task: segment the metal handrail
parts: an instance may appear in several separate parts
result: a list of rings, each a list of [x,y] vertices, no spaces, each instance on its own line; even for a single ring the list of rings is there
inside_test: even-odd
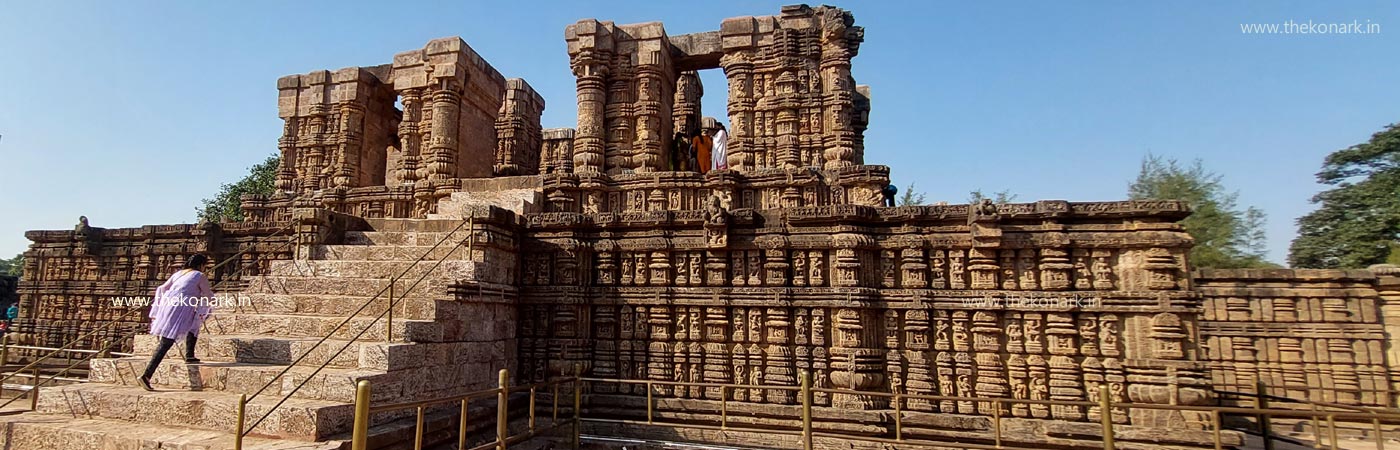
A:
[[[39,357],[27,365],[14,372],[22,372],[37,368],[40,363],[54,357],[58,354],[64,352],[80,342],[84,339],[95,334],[100,331],[109,331],[123,322],[120,321],[132,313],[140,311],[139,307],[127,310],[115,319],[102,327],[95,328],[75,338],[67,344]],[[0,378],[0,383],[7,381],[16,374],[12,374]]]
[[[1317,386],[1288,386],[1281,389],[1298,390],[1305,391],[1308,397],[1325,395],[1350,394],[1373,394],[1379,396],[1379,402],[1381,406],[1371,406],[1349,405],[1332,402],[1327,402],[1268,394],[1270,399],[1293,403],[1300,402],[1322,405],[1333,405],[1332,407],[1348,409],[1353,407],[1368,408],[1377,408],[1381,410],[1394,409],[1395,399],[1400,397],[1400,392],[1386,386],[1371,388],[1340,389],[1335,387]],[[1233,391],[1218,388],[1236,389],[1249,388],[1259,389],[1260,381],[1253,384],[1239,383],[1213,383],[1215,393],[1236,394],[1240,396],[1259,398],[1256,394],[1245,391]],[[1277,388],[1273,386],[1265,386],[1265,389]]]
[[[421,450],[425,445],[425,412],[428,407],[456,403],[460,405],[457,449],[467,449],[469,402],[475,399],[496,396],[496,439],[469,449],[474,450],[505,450],[509,445],[556,430],[566,425],[572,425],[572,448],[576,450],[579,446],[582,387],[583,379],[576,375],[526,385],[512,386],[509,382],[509,370],[501,369],[498,375],[498,383],[496,387],[440,398],[383,405],[371,405],[372,382],[363,379],[357,383],[351,440],[351,450],[366,450],[368,445],[370,414],[377,413],[410,410],[416,411],[413,450]],[[512,434],[508,426],[511,393],[528,392],[527,427],[522,433]],[[548,426],[537,426],[537,392],[552,387],[550,422]],[[559,388],[567,384],[573,388],[573,418],[559,420]]]
[[[88,363],[94,358],[99,356],[117,354],[108,351],[112,345],[113,340],[108,340],[103,350],[97,350],[78,360],[51,376],[46,380],[41,380],[38,374],[38,367],[34,367],[37,363],[64,351],[73,351],[66,347],[57,349],[32,363],[0,379],[0,383],[31,367],[34,373],[33,384],[29,395],[31,399],[31,410],[37,409],[37,401],[39,393],[39,388],[51,381],[56,380],[60,375],[84,363]],[[248,248],[231,255],[215,265],[209,272],[214,274],[217,269],[240,257],[263,242],[293,228],[296,223],[293,223],[271,234],[257,238]],[[252,265],[246,265],[241,267],[230,276],[222,279],[210,287],[211,291],[238,277]],[[139,327],[114,341],[120,342],[144,332],[144,328]],[[289,239],[270,253],[274,253],[291,244],[294,241]],[[0,405],[0,409],[7,406],[21,397],[14,397]],[[140,308],[133,308],[124,313],[122,317],[134,311],[140,311]],[[79,337],[67,345],[72,345],[83,338]],[[124,355],[135,356],[128,353],[122,353]],[[265,257],[259,254],[259,259]],[[113,325],[121,322],[112,322]]]
[[[1003,405],[1012,404],[1089,407],[1098,407],[1104,448],[1114,449],[1114,410],[1145,409],[1207,413],[1211,419],[1210,431],[1215,448],[1223,449],[1221,415],[1231,414],[1310,419],[1317,423],[1325,420],[1329,439],[1335,447],[1337,441],[1336,430],[1338,421],[1370,422],[1375,425],[1377,449],[1384,449],[1379,421],[1400,420],[1400,411],[1360,411],[1348,412],[1265,408],[1156,404],[1114,401],[1107,385],[1099,386],[1098,401],[1038,400],[994,397],[962,397],[810,387],[810,374],[802,372],[799,386],[783,385],[756,385],[628,379],[580,378],[584,383],[609,383],[647,385],[646,419],[581,418],[589,422],[654,425],[712,430],[743,431],[775,434],[802,435],[805,449],[811,449],[811,437],[817,436],[878,443],[909,443],[967,449],[1038,448],[1003,445],[1001,421]],[[988,438],[994,445],[905,438],[903,431],[903,400],[907,399],[992,404],[992,436]],[[894,438],[814,431],[811,425],[812,393],[823,393],[892,398]],[[736,426],[729,425],[728,391],[740,389],[799,391],[799,403],[803,409],[803,428],[795,431],[792,427],[764,428]],[[678,421],[670,422],[659,420],[655,415],[654,386],[720,388],[720,399],[693,399],[697,401],[720,402],[719,425]],[[1320,426],[1317,439],[1322,439]]]
[[[5,347],[9,349],[34,350],[51,351],[70,353],[79,353],[84,354],[101,353],[101,350],[83,349],[63,349],[52,347],[21,345],[6,345]],[[120,356],[136,356],[132,353],[116,352],[108,352],[109,355]]]
[[[397,275],[391,278],[388,284],[329,331],[305,352],[285,367],[252,395],[241,396],[238,404],[237,425],[235,436],[235,449],[241,449],[243,438],[270,416],[282,405],[340,355],[356,342],[387,314],[391,314],[396,300],[393,296],[393,288],[395,284],[465,226],[469,226],[467,238],[459,241],[450,250],[437,260],[431,268],[424,272],[402,294],[412,291],[453,253],[465,243],[474,242],[474,218],[470,216],[461,222]],[[391,295],[386,310],[374,317],[372,321],[350,339],[285,395],[250,426],[244,427],[246,404],[275,384],[315,350],[387,292]],[[385,325],[391,339],[392,336],[392,320]]]

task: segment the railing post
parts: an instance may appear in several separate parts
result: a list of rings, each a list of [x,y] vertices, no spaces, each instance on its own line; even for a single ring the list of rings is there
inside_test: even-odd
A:
[[[581,368],[575,364],[574,396],[573,411],[573,421],[574,425],[573,430],[572,450],[579,450],[580,446],[581,422],[581,392],[583,388],[583,384],[581,374]]]
[[[552,404],[552,418],[551,425],[557,424],[558,420],[558,404],[559,388],[560,382],[557,380],[552,383],[552,394],[551,398]]]
[[[721,423],[720,425],[722,430],[727,429],[727,418],[728,386],[720,386],[721,402]]]
[[[647,390],[646,405],[647,423],[652,426],[653,422],[653,393],[654,389],[652,381],[647,381],[645,386]]]
[[[995,446],[999,448],[1002,446],[1001,423],[1001,413],[1000,409],[1001,403],[1000,399],[994,399],[993,406],[993,417],[994,439]]]
[[[468,430],[469,399],[465,398],[461,400],[461,411],[459,423],[459,429],[458,450],[466,450]]]
[[[423,446],[424,422],[424,407],[420,406],[416,408],[415,438],[414,443],[414,450],[422,450]]]
[[[351,446],[352,450],[367,450],[367,445],[369,422],[369,415],[371,392],[371,386],[369,380],[360,380],[356,386],[354,414],[352,433],[352,442]],[[242,426],[240,423],[240,435]]]
[[[1376,441],[1376,446],[1378,450],[1384,450],[1383,434],[1379,418],[1373,418],[1372,422],[1373,424]]]
[[[895,439],[897,441],[902,441],[902,410],[901,399],[898,393],[894,393],[892,398],[894,402]]]
[[[508,369],[500,369],[499,374],[498,387],[499,385],[496,432],[497,430],[497,450],[506,450],[507,446],[507,439],[509,434],[508,425],[508,413],[509,379],[509,374]]]
[[[1103,436],[1103,440],[1104,450],[1115,450],[1115,442],[1111,408],[1112,401],[1108,384],[1101,384],[1099,393],[1100,401],[1100,412]]]
[[[1318,410],[1318,405],[1314,403],[1310,403],[1312,413],[1310,416],[1312,427],[1312,431],[1315,437],[1315,441],[1320,443],[1322,434]]]
[[[236,414],[235,444],[234,446],[235,450],[242,450],[242,445],[244,434],[243,429],[246,419],[246,415],[247,393],[241,394],[237,405]]]
[[[391,278],[388,290],[388,301],[386,327],[386,343],[393,343],[393,323],[394,289],[396,282],[396,278]]]
[[[38,399],[40,388],[39,384],[40,374],[40,366],[35,365],[32,372],[32,385],[30,395],[30,411],[35,411],[37,408]]]
[[[3,336],[0,336],[0,366],[8,364],[8,341],[10,337],[10,333],[8,329]]]
[[[531,387],[529,391],[529,406],[528,429],[531,434],[535,433],[536,413],[536,387]]]
[[[1212,410],[1212,423],[1214,450],[1223,450],[1222,433],[1221,426],[1222,428],[1222,423],[1219,409]]]
[[[801,374],[801,389],[800,393],[802,402],[802,423],[803,429],[802,433],[803,445],[804,450],[813,450],[812,421],[812,405],[811,378],[810,371],[804,370]]]
[[[1333,414],[1327,414],[1327,422],[1329,433],[1330,448],[1334,450],[1340,450],[1334,416]]]
[[[1269,408],[1269,405],[1266,392],[1267,387],[1263,381],[1260,380],[1256,382],[1256,392],[1257,396],[1256,407],[1260,412],[1257,417],[1260,435],[1264,445],[1265,450],[1274,450],[1274,445],[1272,435],[1272,430],[1270,416],[1262,411]]]

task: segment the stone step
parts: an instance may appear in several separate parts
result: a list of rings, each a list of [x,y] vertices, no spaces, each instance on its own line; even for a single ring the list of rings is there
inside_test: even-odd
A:
[[[206,321],[205,329],[215,334],[254,335],[273,337],[320,337],[329,336],[333,339],[371,339],[384,336],[387,318],[375,319],[380,312],[367,309],[341,326],[346,317],[287,314],[240,313],[236,314],[219,314]],[[453,321],[441,320],[423,320],[401,319],[396,316],[392,325],[395,338],[408,342],[442,342],[461,329]],[[347,306],[347,312],[353,312],[353,308]]]
[[[408,231],[423,232],[449,232],[455,229],[462,223],[463,219],[407,219],[385,218],[368,218],[364,220],[375,232],[404,232]],[[465,224],[459,229],[466,229]]]
[[[25,413],[16,415],[0,416],[0,449],[51,450],[98,449],[106,450],[132,449],[191,450],[234,450],[234,438],[233,433],[151,424],[134,427],[128,422],[113,420],[73,418],[67,415],[36,413]],[[350,448],[347,441],[306,442],[278,439],[248,437],[243,440],[243,450],[340,450]]]
[[[346,231],[343,244],[348,245],[408,246],[431,246],[436,245],[451,246],[469,237],[470,233],[465,226],[453,233],[426,231]]]
[[[388,306],[389,299],[387,294],[376,298],[361,296],[345,296],[257,293],[259,294],[243,294],[248,304],[231,309],[221,308],[215,311],[218,316],[247,313],[316,315],[342,317],[370,301],[370,305],[364,310],[376,314]],[[447,318],[456,318],[450,314],[458,309],[455,301],[427,299],[412,296],[395,299],[394,318],[429,320]]]
[[[478,263],[462,260],[391,261],[351,260],[280,260],[271,262],[270,269],[272,274],[280,276],[304,277],[357,278],[399,279],[399,286],[405,287],[427,274],[428,278],[437,277],[455,279],[470,279],[474,278]]]
[[[427,215],[429,219],[449,220],[466,217],[476,210],[484,206],[494,206],[521,214],[540,211],[539,206],[543,204],[542,194],[536,185],[527,188],[515,189],[494,189],[487,191],[463,192],[454,192],[449,197],[439,200],[436,206],[436,213]]]
[[[383,342],[382,336],[353,342],[340,339],[329,339],[317,346],[318,338],[309,337],[299,338],[275,337],[259,335],[224,335],[205,333],[198,339],[196,346],[196,356],[205,361],[212,361],[287,365],[306,355],[297,365],[315,367],[329,362],[328,367],[345,368],[356,368],[386,371],[421,366],[425,362],[412,360],[419,353],[398,348],[416,345],[403,343],[391,344]],[[138,355],[151,355],[158,344],[159,338],[153,335],[137,335],[134,341],[134,353]],[[168,353],[167,360],[183,358],[184,340],[177,340],[175,345]],[[335,355],[344,346],[345,351]]]
[[[391,261],[397,261],[410,262],[420,260],[434,261],[444,259],[470,260],[467,243],[460,246],[444,244],[435,248],[431,245],[421,246],[338,245],[316,245],[311,247],[311,260]]]
[[[290,394],[294,398],[353,403],[357,381],[370,381],[373,402],[389,403],[446,396],[451,394],[490,387],[495,381],[495,371],[508,366],[504,352],[497,346],[479,344],[475,346],[461,345],[423,350],[448,357],[430,361],[431,365],[388,372],[359,369],[324,368],[313,375],[318,367],[277,365],[208,361],[193,365],[187,364],[179,357],[169,357],[158,366],[152,380],[158,390],[218,391],[251,395],[267,385],[267,389],[260,395],[281,397]],[[148,361],[145,357],[93,359],[90,382],[136,387]]]
[[[353,403],[356,383],[361,380],[369,380],[375,385],[384,386],[389,377],[383,372],[358,369],[324,368],[309,381],[306,380],[316,368],[294,366],[281,377],[277,376],[289,366],[231,362],[207,362],[191,365],[185,363],[179,355],[165,359],[158,367],[151,381],[158,389],[202,391],[219,391],[252,394],[267,385],[264,395],[281,397],[294,391],[293,398],[335,401]],[[141,387],[138,381],[148,362],[147,357],[128,357],[124,358],[97,358],[91,361],[90,382],[136,387]],[[374,392],[376,400],[393,401],[393,391],[382,389]],[[305,382],[300,389],[295,388]]]
[[[278,294],[302,294],[373,297],[383,292],[386,297],[390,279],[368,278],[322,278],[307,276],[260,276],[251,279],[242,293],[246,295],[263,293]],[[394,283],[395,297],[415,298],[444,298],[456,280],[433,277],[421,279],[399,280]]]
[[[143,424],[166,425],[178,424],[185,427],[231,433],[236,430],[237,394],[214,391],[169,391],[147,392],[143,388],[92,383],[84,383],[44,389],[39,397],[38,411],[85,419],[99,418]],[[270,413],[249,435],[310,441],[321,440],[349,431],[354,405],[338,402],[291,398],[273,410],[280,397],[263,394],[247,404],[248,425],[258,418]]]
[[[195,355],[205,362],[247,363],[269,365],[288,365],[311,349],[311,354],[297,364],[298,367],[316,367],[324,363],[337,351],[349,343],[349,347],[329,364],[331,368],[352,369],[395,373],[412,369],[458,365],[483,365],[498,368],[515,360],[514,343],[501,340],[479,339],[474,341],[439,343],[385,343],[381,340],[352,342],[343,340],[328,340],[316,347],[316,338],[270,338],[262,336],[235,336],[210,335],[199,337]],[[134,353],[139,360],[148,360],[159,340],[154,335],[140,335],[136,337]],[[178,341],[167,355],[165,363],[183,360],[183,341]],[[481,334],[512,332],[512,329],[500,330],[490,325],[484,325]]]

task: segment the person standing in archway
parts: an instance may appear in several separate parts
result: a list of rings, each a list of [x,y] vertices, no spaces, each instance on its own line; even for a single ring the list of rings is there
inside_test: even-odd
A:
[[[712,159],[712,167],[717,170],[724,170],[728,169],[727,158],[727,144],[728,134],[725,126],[721,123],[715,133],[713,140]]]
[[[692,131],[691,146],[697,157],[698,167],[698,171],[703,174],[706,173],[713,168],[711,154],[713,142],[712,138],[701,131],[699,129]]]

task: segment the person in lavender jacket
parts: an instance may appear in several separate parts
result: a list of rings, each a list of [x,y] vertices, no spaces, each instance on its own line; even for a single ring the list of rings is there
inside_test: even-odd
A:
[[[187,364],[196,364],[200,362],[194,355],[198,330],[210,313],[213,294],[208,277],[201,271],[209,261],[205,255],[195,254],[188,259],[183,269],[175,273],[157,289],[150,313],[152,334],[160,337],[159,343],[139,383],[147,390],[154,390],[149,382],[156,369],[177,339],[185,338],[185,360]]]

